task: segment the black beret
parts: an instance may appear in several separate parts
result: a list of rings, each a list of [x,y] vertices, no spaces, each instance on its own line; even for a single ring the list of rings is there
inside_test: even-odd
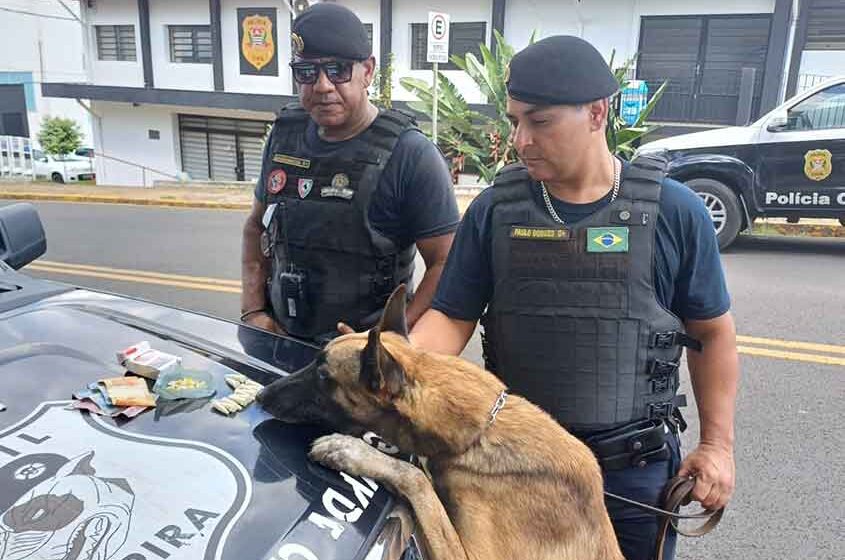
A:
[[[601,54],[588,41],[572,36],[551,36],[528,46],[513,57],[510,64],[507,82],[508,93],[513,99],[532,104],[572,105],[585,103],[612,96],[619,88],[618,82]]]
[[[365,27],[357,16],[347,8],[333,3],[318,3],[309,8],[295,19],[292,25],[292,41],[295,55],[306,58],[337,57],[363,61],[371,56],[372,50]]]

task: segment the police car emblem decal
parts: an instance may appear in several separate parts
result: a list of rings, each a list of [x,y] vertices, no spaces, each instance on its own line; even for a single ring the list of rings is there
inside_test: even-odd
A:
[[[298,193],[301,199],[306,198],[311,191],[313,186],[313,179],[307,178],[298,178]]]
[[[275,169],[269,176],[267,180],[266,191],[270,194],[277,194],[282,191],[286,183],[287,175],[283,169]]]
[[[829,177],[832,172],[832,155],[830,151],[825,149],[818,149],[807,151],[803,159],[805,160],[804,169],[805,175],[810,179],[816,181],[821,181]]]
[[[253,488],[245,468],[225,451],[197,442],[147,436],[120,430],[96,416],[67,408],[68,401],[43,403],[24,419],[0,432],[0,557],[20,560],[42,558],[96,558],[100,560],[161,557],[172,560],[191,559],[219,559],[229,532],[248,506]]]
[[[627,227],[610,227],[606,228],[588,228],[587,235],[587,252],[627,252],[629,248],[628,243],[628,234],[629,232]]]

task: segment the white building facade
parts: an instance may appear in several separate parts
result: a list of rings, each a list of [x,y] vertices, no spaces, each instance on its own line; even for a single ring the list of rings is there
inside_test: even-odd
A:
[[[254,181],[259,174],[262,138],[278,107],[296,98],[289,68],[291,13],[283,0],[83,0],[80,5],[89,70],[85,80],[63,79],[42,85],[45,97],[90,100],[99,184],[146,185],[187,175],[199,181]],[[760,115],[797,89],[803,66],[812,67],[815,75],[845,71],[845,2],[834,0],[694,0],[679,2],[644,0],[479,0],[473,2],[397,0],[336,0],[356,12],[372,33],[374,55],[382,66],[393,55],[393,99],[400,101],[414,98],[398,84],[402,76],[432,79],[425,57],[427,13],[432,10],[450,13],[452,53],[478,52],[478,43],[492,45],[495,28],[517,49],[526,46],[531,35],[573,34],[587,39],[608,57],[615,51],[616,65],[640,52],[633,75],[654,87],[668,79],[669,86],[654,119],[684,127],[724,125],[736,123],[743,88],[750,92],[752,116]],[[272,40],[274,61],[256,66],[249,35],[250,28]],[[472,104],[486,101],[466,74],[448,66],[443,69]]]
[[[90,120],[87,111],[73,99],[54,98],[42,95],[41,82],[83,82],[89,79],[85,66],[85,52],[81,22],[77,19],[80,12],[78,2],[67,3],[70,12],[54,0],[4,0],[0,5],[0,136],[36,137],[45,116],[59,116],[73,119],[78,123],[87,143],[91,142]]]

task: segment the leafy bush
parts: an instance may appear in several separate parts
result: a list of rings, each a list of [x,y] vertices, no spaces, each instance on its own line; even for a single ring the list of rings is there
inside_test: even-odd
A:
[[[82,134],[78,124],[73,119],[58,117],[47,117],[42,122],[41,129],[38,135],[38,140],[44,152],[53,155],[66,155],[74,152],[82,145]]]

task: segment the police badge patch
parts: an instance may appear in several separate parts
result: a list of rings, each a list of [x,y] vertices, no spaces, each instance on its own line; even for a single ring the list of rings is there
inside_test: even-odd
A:
[[[275,54],[275,45],[273,40],[272,27],[272,22],[269,17],[261,15],[254,15],[249,17],[244,18],[242,24],[243,28],[242,53],[244,57],[255,69],[260,71],[263,67],[270,63]]]
[[[282,191],[285,185],[287,178],[285,171],[282,169],[276,169],[270,173],[267,180],[266,189],[267,193],[272,194],[277,194]]]
[[[303,199],[307,197],[310,193],[313,187],[313,179],[309,178],[298,178],[298,192],[299,196]]]
[[[806,177],[814,181],[822,181],[831,175],[832,171],[832,155],[830,151],[825,149],[819,149],[807,151],[803,159],[805,159],[804,170]]]

